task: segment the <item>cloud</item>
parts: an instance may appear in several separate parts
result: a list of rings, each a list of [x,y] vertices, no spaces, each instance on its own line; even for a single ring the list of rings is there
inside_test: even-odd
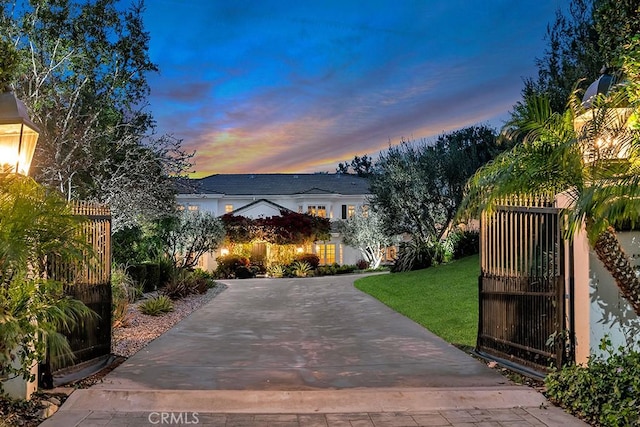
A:
[[[414,139],[429,138],[451,130],[481,122],[498,122],[518,99],[523,79],[534,72],[533,56],[540,54],[544,25],[553,17],[554,3],[526,1],[515,3],[498,0],[484,2],[482,8],[470,8],[467,1],[403,3],[403,8],[393,1],[377,1],[364,5],[358,2],[330,1],[319,3],[299,3],[195,0],[185,3],[168,0],[156,0],[149,15],[151,22],[151,52],[163,72],[152,79],[151,107],[161,133],[171,133],[184,140],[184,147],[197,150],[196,165],[199,174],[242,172],[299,172],[323,170],[333,171],[337,162],[349,159],[356,155],[376,153],[401,138]],[[165,26],[171,22],[189,22],[177,32]]]

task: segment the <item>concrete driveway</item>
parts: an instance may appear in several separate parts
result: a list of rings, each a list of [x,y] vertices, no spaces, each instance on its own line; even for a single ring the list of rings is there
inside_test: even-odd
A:
[[[43,423],[43,427],[86,427],[99,425],[141,427],[167,422],[172,424],[235,427],[241,426],[322,427],[364,426],[375,427],[431,425],[449,427],[460,425],[581,426],[585,424],[549,404],[543,396],[530,388],[509,383],[499,374],[435,336],[420,326],[352,287],[356,276],[338,276],[324,278],[226,281],[229,288],[105,376],[104,382],[85,390],[76,390],[55,415]]]
[[[375,299],[353,288],[354,276],[333,276],[307,279],[258,279],[227,281],[228,289],[128,360],[107,377],[97,388],[211,390],[300,390],[372,387],[464,387],[505,385],[504,377],[445,342],[414,322],[390,309]]]

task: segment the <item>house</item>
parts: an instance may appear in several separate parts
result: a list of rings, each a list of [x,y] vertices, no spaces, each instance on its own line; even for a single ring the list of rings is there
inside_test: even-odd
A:
[[[254,219],[278,216],[285,210],[327,218],[334,222],[339,219],[345,219],[354,214],[358,208],[368,205],[367,199],[370,194],[368,179],[352,175],[340,174],[313,173],[315,174],[218,174],[199,179],[189,180],[189,186],[176,196],[178,203],[186,209],[210,212],[219,217],[228,214]],[[358,249],[343,244],[339,233],[332,227],[331,239],[296,248],[298,253],[313,253],[319,256],[321,265],[338,264],[354,264],[363,257]],[[202,269],[211,270],[215,268],[215,259],[219,256],[228,254],[230,249],[223,246],[214,253],[209,253],[200,260],[199,264]],[[251,251],[251,258],[261,260],[268,257],[269,246],[261,242],[254,242]]]

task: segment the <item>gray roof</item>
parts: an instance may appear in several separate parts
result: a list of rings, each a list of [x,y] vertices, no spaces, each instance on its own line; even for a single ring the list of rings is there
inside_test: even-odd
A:
[[[326,194],[359,195],[370,194],[368,179],[354,175],[344,174],[326,174],[318,173],[316,174],[218,174],[199,179],[190,179],[188,185],[192,189],[187,193],[238,195],[285,195],[308,194]]]

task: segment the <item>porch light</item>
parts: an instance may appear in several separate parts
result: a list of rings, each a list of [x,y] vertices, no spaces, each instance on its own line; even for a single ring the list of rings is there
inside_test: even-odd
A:
[[[595,135],[595,139],[591,137],[584,140],[583,149],[583,159],[585,164],[590,164],[602,160],[620,160],[628,158],[629,146],[618,138],[621,131],[629,128],[628,121],[631,115],[631,109],[627,107],[612,107],[600,108],[596,102],[596,97],[601,94],[607,94],[615,82],[613,76],[609,74],[603,68],[603,74],[587,88],[582,103],[585,111],[574,119],[574,128],[579,138],[583,135]]]
[[[227,248],[222,248],[221,251],[221,256],[225,256],[229,255],[229,249]]]
[[[24,175],[28,174],[39,134],[39,130],[28,116],[26,107],[22,101],[18,100],[11,91],[0,94],[0,173],[19,173]]]
[[[297,247],[296,249],[296,253],[300,254],[303,253],[303,248],[301,247]]]

